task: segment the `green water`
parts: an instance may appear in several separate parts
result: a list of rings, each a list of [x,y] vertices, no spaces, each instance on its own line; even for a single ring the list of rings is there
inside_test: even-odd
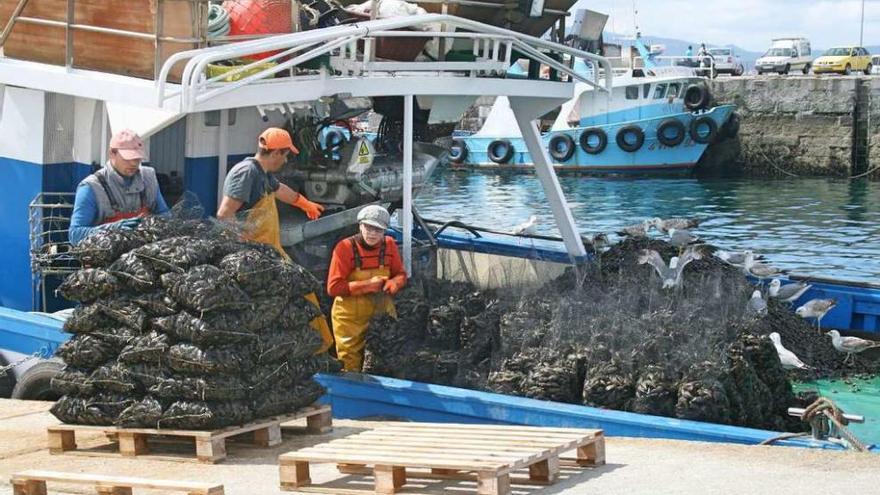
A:
[[[851,424],[849,428],[861,441],[880,445],[880,377],[869,380],[821,380],[795,384],[795,391],[816,390],[819,394],[832,400],[846,413],[866,416],[864,424]]]

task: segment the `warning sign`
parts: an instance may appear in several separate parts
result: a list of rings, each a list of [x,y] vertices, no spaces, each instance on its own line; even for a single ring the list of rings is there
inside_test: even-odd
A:
[[[360,157],[365,157],[370,155],[370,152],[368,147],[365,141],[361,141],[358,153],[359,158]]]

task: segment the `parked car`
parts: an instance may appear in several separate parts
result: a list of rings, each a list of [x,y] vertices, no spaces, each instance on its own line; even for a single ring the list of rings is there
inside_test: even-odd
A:
[[[837,47],[829,49],[821,56],[814,61],[813,70],[814,74],[831,73],[838,73],[846,75],[850,75],[853,71],[862,72],[866,75],[870,75],[873,67],[872,58],[866,49],[862,47],[851,46],[849,47]]]
[[[875,55],[873,56],[872,57],[872,65],[871,74],[874,75],[880,75],[880,55]]]
[[[734,76],[741,76],[744,72],[744,66],[739,56],[734,51],[732,48],[713,48],[709,50],[709,54],[713,57],[715,65],[716,72],[722,74],[730,74]]]
[[[800,70],[804,74],[808,74],[812,63],[810,42],[805,38],[778,38],[773,40],[771,48],[761,57],[756,62],[756,69],[758,74],[775,72],[779,74],[787,74],[793,70]]]

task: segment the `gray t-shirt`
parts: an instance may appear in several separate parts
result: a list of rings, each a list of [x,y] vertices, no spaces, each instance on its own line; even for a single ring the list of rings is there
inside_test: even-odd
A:
[[[277,191],[281,183],[272,175],[264,171],[252,157],[245,159],[234,166],[226,176],[224,184],[224,195],[243,202],[240,212],[249,210],[255,206],[257,202],[267,194]]]

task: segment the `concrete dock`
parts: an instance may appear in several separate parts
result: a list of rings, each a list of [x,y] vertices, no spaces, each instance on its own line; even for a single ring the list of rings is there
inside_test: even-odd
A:
[[[607,465],[591,469],[564,468],[559,482],[549,487],[514,485],[513,493],[518,495],[559,494],[729,494],[733,493],[768,494],[809,492],[818,489],[830,493],[877,493],[877,455],[778,447],[767,447],[626,438],[608,438],[606,446]],[[231,442],[228,447],[228,460],[214,465],[191,462],[74,454],[49,455],[45,428],[58,422],[48,411],[50,403],[0,400],[0,494],[11,494],[10,474],[30,469],[224,483],[226,495],[287,494],[279,489],[277,458],[282,453],[353,434],[381,424],[377,422],[335,420],[333,432],[323,435],[285,434],[282,445],[270,448],[255,448],[243,442]],[[342,493],[348,488],[368,489],[372,487],[372,478],[340,474],[332,464],[313,466],[311,471],[313,483],[329,482]],[[475,493],[475,483],[462,481],[415,480],[400,493],[450,494]],[[95,491],[87,486],[49,483],[49,494],[91,494]],[[77,436],[78,445],[88,447],[108,443],[103,434]],[[134,493],[171,493],[158,490],[142,491]]]

